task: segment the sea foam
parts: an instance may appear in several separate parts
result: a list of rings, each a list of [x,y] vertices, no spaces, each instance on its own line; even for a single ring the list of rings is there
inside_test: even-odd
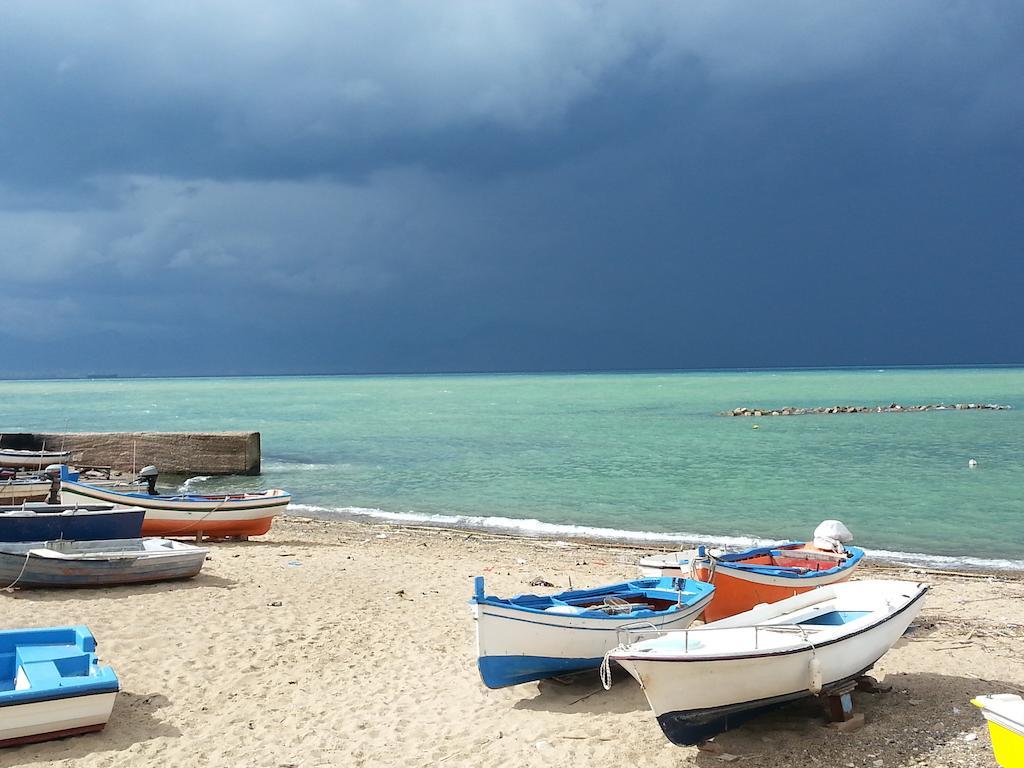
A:
[[[542,538],[575,538],[605,540],[613,542],[693,545],[698,543],[731,549],[770,545],[780,540],[748,536],[730,536],[683,532],[668,533],[549,523],[535,519],[517,519],[498,516],[452,515],[409,512],[391,512],[378,509],[358,507],[330,507],[292,503],[288,508],[290,512],[307,513],[314,517],[341,519],[371,519],[387,522],[410,523],[479,531],[491,531]],[[865,549],[866,556],[876,561],[912,567],[944,569],[995,570],[1024,570],[1024,560],[949,556],[885,550]]]

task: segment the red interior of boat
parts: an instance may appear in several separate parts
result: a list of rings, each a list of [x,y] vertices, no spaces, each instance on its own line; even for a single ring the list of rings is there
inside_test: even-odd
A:
[[[784,555],[776,556],[769,554],[757,556],[745,559],[739,562],[746,565],[757,565],[798,568],[809,571],[829,570],[835,567],[842,561],[834,556],[823,555],[820,559],[812,556],[816,553],[808,552],[810,556],[798,557],[788,557]]]

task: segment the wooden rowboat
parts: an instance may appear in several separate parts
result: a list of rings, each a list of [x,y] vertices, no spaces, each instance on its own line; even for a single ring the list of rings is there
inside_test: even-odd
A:
[[[811,695],[840,691],[869,670],[900,638],[920,611],[928,585],[901,581],[866,580],[827,586],[690,630],[658,633],[638,628],[635,641],[622,644],[606,656],[624,667],[640,684],[667,738],[677,745],[693,745],[710,738],[777,704]],[[606,665],[601,678],[610,686]]]
[[[641,575],[651,577],[689,577],[712,584],[716,587],[714,598],[703,613],[705,621],[715,621],[749,610],[758,604],[774,602],[824,586],[842,582],[850,578],[864,557],[864,550],[844,544],[853,537],[841,522],[829,520],[819,524],[812,541],[783,543],[735,552],[727,552],[700,546],[693,550],[648,556],[638,562]]]
[[[35,503],[15,506],[0,506],[0,542],[26,542],[65,539],[78,541],[91,540],[131,539],[140,537],[145,511],[137,507],[115,507],[111,505],[80,505],[68,506]]]
[[[478,668],[484,684],[493,689],[599,667],[605,653],[618,643],[618,629],[638,622],[661,629],[685,628],[696,619],[711,598],[713,587],[699,582],[681,579],[643,579],[590,589],[574,590],[545,596],[523,595],[507,598],[484,595],[483,576],[475,580],[475,594],[471,600],[477,619]]]
[[[67,463],[71,455],[71,451],[20,450],[0,448],[0,467],[32,469],[42,469],[51,464]]]
[[[21,588],[42,587],[96,587],[191,578],[199,573],[209,550],[180,542],[156,538],[96,541],[63,541],[8,543],[0,544],[0,587],[16,586]]]
[[[142,507],[146,512],[142,531],[144,535],[167,536],[189,536],[203,534],[210,536],[249,536],[265,534],[270,530],[273,518],[284,511],[292,496],[284,490],[274,489],[260,492],[217,495],[153,495],[135,492],[127,493],[62,479],[61,484],[61,503],[66,504],[92,504],[101,503]]]

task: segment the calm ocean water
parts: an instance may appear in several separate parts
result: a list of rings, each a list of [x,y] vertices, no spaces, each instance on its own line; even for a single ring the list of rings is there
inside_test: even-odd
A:
[[[262,433],[264,475],[258,478],[189,480],[191,488],[282,487],[294,492],[297,513],[437,521],[451,525],[487,525],[528,532],[724,542],[807,537],[822,518],[845,520],[861,546],[890,553],[923,553],[923,561],[901,554],[889,557],[946,566],[978,564],[1024,567],[1024,369],[899,369],[649,374],[288,377],[0,382],[0,429],[8,431],[257,430]],[[1014,410],[748,418],[723,418],[716,413],[742,405],[759,406],[965,402],[1008,403]]]

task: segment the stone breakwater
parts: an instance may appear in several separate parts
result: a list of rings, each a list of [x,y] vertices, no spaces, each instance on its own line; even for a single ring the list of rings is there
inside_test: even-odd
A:
[[[797,408],[799,407],[761,408],[737,407],[730,411],[720,412],[724,416],[748,416],[755,417],[853,413],[892,413],[955,410],[959,411],[970,410],[1010,410],[1012,406],[999,404],[965,403],[948,404],[943,403],[905,406],[895,403],[885,406],[859,406],[843,405],[823,407]]]

